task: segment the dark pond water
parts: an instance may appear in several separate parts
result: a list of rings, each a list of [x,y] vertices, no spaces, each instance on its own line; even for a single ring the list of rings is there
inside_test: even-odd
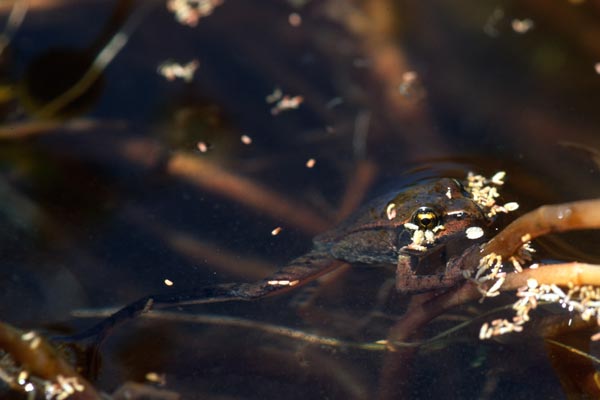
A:
[[[0,315],[4,323],[53,334],[77,332],[98,320],[74,316],[73,310],[95,310],[125,304],[148,294],[173,292],[216,283],[259,280],[311,247],[311,238],[355,210],[365,199],[433,176],[463,177],[471,170],[490,176],[499,169],[508,172],[503,198],[521,204],[517,215],[541,205],[598,197],[600,136],[600,7],[593,1],[540,2],[291,0],[261,1],[226,0],[192,27],[179,23],[163,1],[31,1],[23,22],[13,29],[1,59],[0,194]],[[97,389],[110,393],[127,381],[144,382],[148,371],[165,375],[167,389],[186,399],[375,398],[381,389],[380,375],[386,352],[312,343],[263,330],[274,325],[354,343],[382,340],[410,298],[383,290],[393,277],[393,268],[354,268],[329,280],[312,309],[303,319],[291,305],[297,298],[295,292],[256,303],[184,307],[168,310],[191,319],[143,318],[115,329],[100,349],[101,363],[90,376]],[[397,398],[524,399],[560,399],[568,397],[538,331],[480,342],[480,319],[455,334],[419,351],[411,361],[407,381]],[[540,259],[599,262],[597,232],[546,237],[535,244]],[[129,40],[66,106],[49,109],[47,103],[72,87],[117,33]],[[514,294],[481,304],[470,304],[431,323],[418,337],[430,337],[492,308],[512,303]],[[168,80],[157,71],[169,60],[182,64],[199,61],[193,79]],[[300,107],[275,113],[266,98],[278,89],[289,97],[302,96]],[[3,24],[7,24],[12,1],[0,5]],[[197,321],[192,316],[217,316],[221,319]],[[384,316],[364,319],[374,309]]]

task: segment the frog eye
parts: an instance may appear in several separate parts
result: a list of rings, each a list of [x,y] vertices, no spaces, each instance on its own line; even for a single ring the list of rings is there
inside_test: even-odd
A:
[[[426,230],[431,230],[439,224],[439,217],[433,209],[429,207],[420,207],[415,213],[411,221],[421,229]]]

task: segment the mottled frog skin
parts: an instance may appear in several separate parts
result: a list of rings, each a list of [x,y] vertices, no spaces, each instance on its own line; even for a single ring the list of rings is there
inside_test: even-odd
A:
[[[489,223],[482,210],[471,198],[458,181],[451,179],[440,179],[429,183],[422,184],[399,193],[390,194],[374,200],[340,226],[316,237],[314,243],[316,249],[328,250],[332,257],[352,263],[358,262],[368,264],[396,264],[399,256],[408,253],[415,253],[405,248],[412,242],[413,231],[405,227],[405,223],[418,223],[413,220],[418,210],[425,208],[431,209],[436,215],[443,228],[435,234],[435,242],[427,246],[429,248],[448,243],[454,240],[464,242],[466,228],[475,226],[486,227]],[[390,204],[395,204],[396,216],[390,220],[387,210]]]
[[[380,197],[369,203],[343,224],[315,238],[313,249],[262,281],[251,283],[232,283],[200,288],[188,293],[148,296],[132,303],[77,337],[102,336],[113,326],[151,308],[163,308],[176,305],[209,303],[238,300],[255,300],[294,289],[346,264],[379,265],[396,265],[396,286],[399,291],[411,292],[445,288],[454,285],[463,278],[460,263],[455,262],[466,249],[479,243],[483,236],[476,241],[468,238],[465,233],[467,228],[475,227],[486,228],[490,223],[483,210],[456,179],[443,178],[422,183],[402,191]]]

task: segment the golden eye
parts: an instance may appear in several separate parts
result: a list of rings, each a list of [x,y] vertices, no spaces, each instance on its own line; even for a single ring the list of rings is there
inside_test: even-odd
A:
[[[426,230],[431,230],[439,224],[439,218],[435,211],[431,208],[427,207],[420,207],[415,213],[413,217],[412,222],[416,225],[421,229]]]

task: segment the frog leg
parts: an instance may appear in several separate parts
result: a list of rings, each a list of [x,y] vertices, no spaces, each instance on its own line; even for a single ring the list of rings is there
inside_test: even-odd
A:
[[[99,343],[106,337],[111,329],[118,325],[153,309],[159,309],[185,305],[200,304],[234,301],[252,301],[283,293],[313,281],[320,276],[338,268],[345,264],[343,261],[332,259],[328,252],[314,250],[296,259],[269,277],[254,283],[229,283],[203,287],[187,292],[175,294],[162,294],[146,296],[124,307],[85,331],[68,337],[55,338],[64,341],[75,341],[94,337]]]

